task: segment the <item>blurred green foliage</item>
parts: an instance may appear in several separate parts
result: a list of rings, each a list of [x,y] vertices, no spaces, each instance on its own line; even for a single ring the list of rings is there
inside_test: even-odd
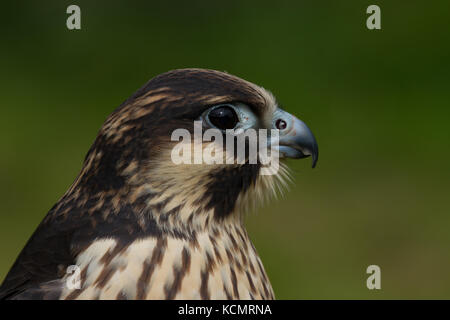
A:
[[[278,98],[285,109],[295,114],[310,126],[319,141],[320,157],[317,169],[311,170],[309,160],[290,162],[297,182],[284,197],[247,217],[249,232],[262,257],[278,298],[297,299],[324,298],[450,298],[450,212],[449,208],[450,104],[450,1],[199,1],[171,1],[156,3],[149,1],[64,1],[21,1],[2,3],[0,66],[1,110],[0,127],[0,281],[4,277],[24,244],[45,214],[71,184],[80,169],[84,156],[106,116],[151,77],[173,68],[198,67],[225,70],[270,89]],[[79,4],[82,14],[82,30],[69,32],[65,25],[68,4]],[[382,290],[369,291],[366,287],[366,267],[371,264],[380,265],[382,273]],[[366,7],[374,2],[381,7],[382,30],[371,31],[366,28]]]

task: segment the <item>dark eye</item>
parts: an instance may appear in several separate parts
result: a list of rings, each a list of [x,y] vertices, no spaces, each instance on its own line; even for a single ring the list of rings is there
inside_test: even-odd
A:
[[[209,120],[211,124],[218,128],[222,130],[229,129],[233,129],[239,121],[238,117],[235,111],[232,107],[224,105],[216,108],[210,111],[208,115]]]
[[[280,130],[282,130],[286,129],[287,125],[287,123],[283,120],[281,119],[277,119],[275,123],[275,127]]]

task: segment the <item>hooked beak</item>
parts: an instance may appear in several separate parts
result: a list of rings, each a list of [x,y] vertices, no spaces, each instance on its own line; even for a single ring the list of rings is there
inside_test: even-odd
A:
[[[281,119],[286,122],[286,128],[282,130],[280,128],[279,137],[279,153],[280,157],[300,159],[310,156],[312,157],[312,168],[315,167],[318,160],[318,146],[314,135],[304,122],[292,115],[284,111],[280,118]]]

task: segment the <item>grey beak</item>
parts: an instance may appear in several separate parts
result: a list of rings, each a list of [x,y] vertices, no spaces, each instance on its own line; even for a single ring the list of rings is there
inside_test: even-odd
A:
[[[282,119],[287,122],[287,126],[285,130],[280,130],[279,137],[279,152],[281,157],[300,159],[310,156],[312,157],[312,168],[315,167],[318,160],[318,146],[315,138],[312,132],[303,121],[302,121],[288,113],[284,113]]]

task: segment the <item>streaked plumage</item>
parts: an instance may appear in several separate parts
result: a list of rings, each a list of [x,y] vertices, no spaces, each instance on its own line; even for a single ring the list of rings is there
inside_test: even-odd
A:
[[[272,94],[260,87],[229,74],[211,70],[195,69],[184,69],[169,72],[155,77],[128,99],[108,117],[86,157],[80,173],[70,188],[49,212],[23,249],[0,288],[0,298],[15,299],[274,299],[274,294],[261,261],[243,225],[243,217],[250,205],[260,202],[274,192],[286,173],[284,166],[276,176],[260,176],[260,164],[226,165],[174,165],[169,156],[174,143],[170,138],[174,128],[185,128],[191,131],[193,122],[208,108],[216,104],[240,102],[250,107],[258,118],[260,127],[272,127],[272,115],[278,106]],[[69,289],[66,285],[68,265],[78,265],[81,271],[81,289]],[[317,147],[313,138],[309,138],[307,152],[317,159]]]

